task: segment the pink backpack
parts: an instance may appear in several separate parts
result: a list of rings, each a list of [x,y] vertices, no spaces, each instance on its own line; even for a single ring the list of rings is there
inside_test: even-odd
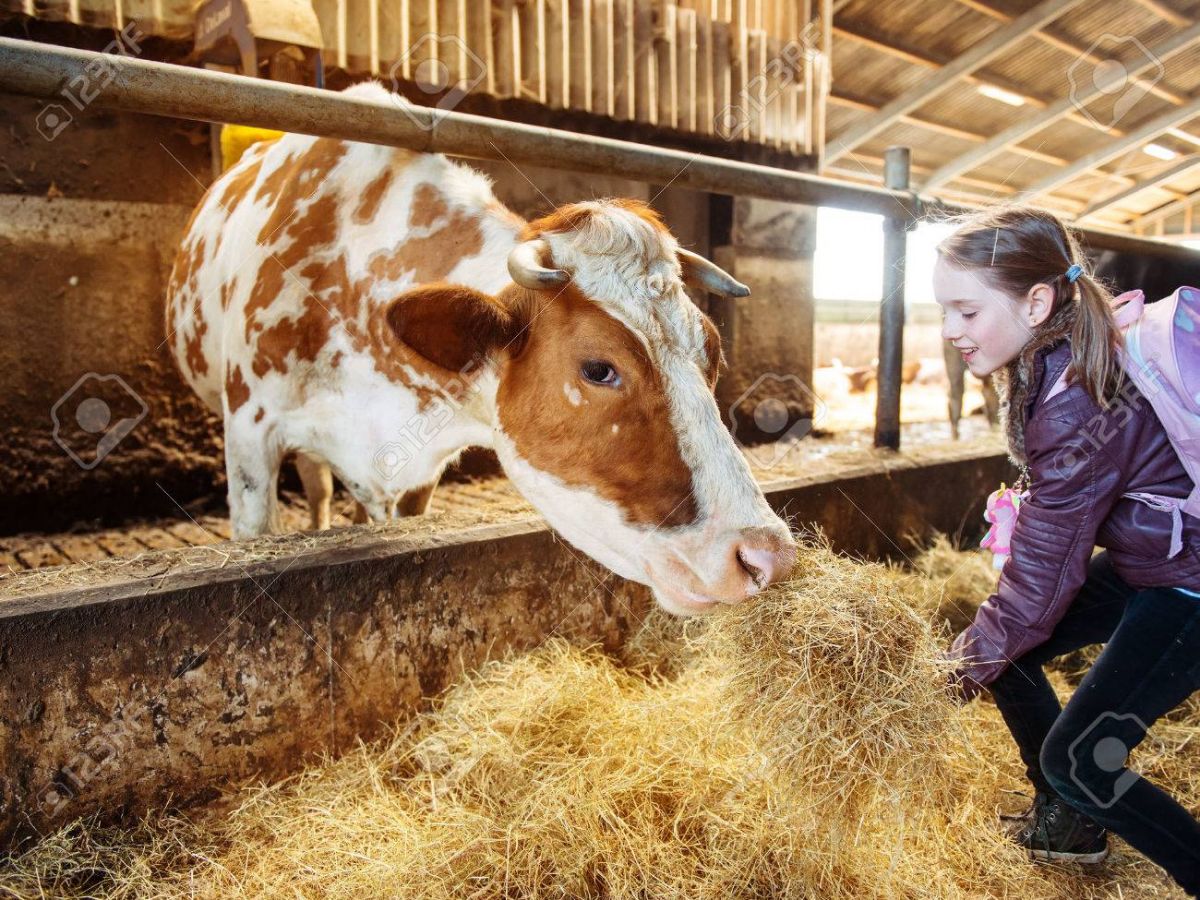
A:
[[[1183,500],[1144,492],[1132,492],[1121,495],[1173,515],[1172,540],[1168,558],[1175,557],[1182,549],[1183,513],[1200,519],[1200,288],[1180,287],[1169,297],[1147,306],[1142,290],[1123,293],[1113,300],[1114,316],[1126,339],[1120,361],[1126,372],[1152,406],[1194,487],[1189,497]],[[1049,391],[1043,403],[1067,388],[1065,370]],[[1005,522],[1005,533],[1011,534],[1012,523]],[[998,567],[1003,565],[1003,559],[997,558]],[[985,542],[993,537],[990,530]]]

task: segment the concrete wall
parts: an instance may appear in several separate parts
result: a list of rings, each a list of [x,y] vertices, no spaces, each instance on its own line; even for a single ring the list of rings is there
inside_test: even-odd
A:
[[[813,257],[816,239],[816,208],[748,198],[733,199],[728,220],[728,237],[714,234],[713,257],[752,289],[751,297],[735,300],[713,299],[712,306],[730,363],[717,387],[717,399],[738,441],[753,443],[803,436],[811,430],[816,398],[812,388],[813,348]]]
[[[79,520],[118,520],[134,509],[160,513],[174,506],[156,483],[184,501],[211,492],[220,466],[220,444],[207,416],[181,382],[163,346],[162,295],[181,231],[192,206],[202,194],[209,169],[207,142],[201,127],[148,117],[90,111],[47,140],[38,128],[38,101],[3,94],[0,103],[0,251],[0,419],[5,440],[0,444],[0,471],[9,501],[0,508],[0,529],[6,532],[61,527]],[[75,420],[80,401],[95,395],[109,402],[114,421],[145,416],[105,460],[91,469],[103,431],[89,434]],[[61,399],[58,434],[83,462],[81,466],[57,443],[52,411]],[[97,380],[116,374],[123,382]]]
[[[212,177],[206,125],[90,109],[47,140],[40,101],[0,94],[0,320],[0,423],[5,439],[0,446],[0,472],[10,501],[0,508],[0,533],[63,528],[82,520],[114,525],[131,516],[176,513],[175,502],[221,501],[225,490],[219,425],[183,385],[163,343],[162,296],[183,224]],[[743,389],[761,369],[803,374],[811,364],[810,307],[795,295],[794,271],[775,252],[807,227],[798,213],[789,221],[790,237],[780,237],[778,226],[764,227],[753,203],[739,222],[739,241],[757,254],[738,261],[741,276],[754,284],[755,297],[729,320],[737,341],[726,349],[736,364],[725,377],[724,396]],[[528,218],[566,202],[616,194],[654,201],[684,244],[704,254],[710,251],[709,197],[689,191],[495,162],[474,163],[494,177],[498,197]],[[94,394],[109,403],[113,419],[137,418],[136,426],[93,468],[102,431],[89,433],[75,421],[80,402]],[[58,401],[59,435],[85,465],[78,464],[57,442],[51,413]]]

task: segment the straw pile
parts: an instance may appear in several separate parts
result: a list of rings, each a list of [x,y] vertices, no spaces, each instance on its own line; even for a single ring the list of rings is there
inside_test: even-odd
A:
[[[365,747],[285,782],[241,797],[235,811],[195,822],[164,818],[121,833],[77,826],[44,842],[0,872],[0,897],[227,898],[239,897],[704,898],[797,897],[812,898],[1177,897],[1153,868],[1126,849],[1097,875],[1031,865],[1004,837],[994,816],[1004,788],[1020,787],[1017,759],[995,709],[981,702],[960,710],[945,692],[941,626],[932,625],[945,585],[930,577],[849,561],[816,543],[806,548],[791,582],[706,623],[682,625],[654,616],[620,661],[559,642],[491,666],[456,686],[430,711],[385,744]],[[1151,748],[1144,768],[1166,776],[1194,805],[1200,794],[1194,771],[1200,755],[1186,744],[1198,719],[1173,721]]]

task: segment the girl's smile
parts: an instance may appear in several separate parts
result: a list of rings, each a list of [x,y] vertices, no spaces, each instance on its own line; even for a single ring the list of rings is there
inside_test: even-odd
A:
[[[979,270],[958,267],[939,257],[934,270],[933,285],[936,300],[943,310],[942,336],[959,351],[969,370],[978,377],[989,375],[1016,358],[1032,337],[1033,327],[1044,318],[1039,288],[1048,292],[1046,285],[1035,287],[1028,296],[1016,300],[987,282]]]

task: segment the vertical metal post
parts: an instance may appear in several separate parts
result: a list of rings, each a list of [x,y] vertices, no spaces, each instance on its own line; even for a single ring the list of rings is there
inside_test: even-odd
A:
[[[905,319],[905,281],[908,217],[902,214],[886,216],[884,222],[883,294],[880,315],[880,337],[878,358],[876,423],[874,445],[897,450],[900,444],[900,396],[902,379],[903,339]],[[885,154],[885,186],[897,190],[908,190],[910,178],[910,150],[906,147],[889,147]]]

